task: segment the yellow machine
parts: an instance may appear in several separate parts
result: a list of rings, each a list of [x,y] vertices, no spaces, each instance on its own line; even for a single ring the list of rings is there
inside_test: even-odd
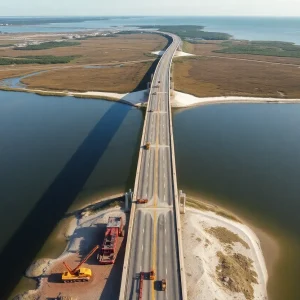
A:
[[[145,146],[145,149],[148,150],[149,150],[150,147],[150,143],[148,141]]]
[[[92,249],[92,250],[79,264],[78,266],[73,269],[70,268],[67,264],[68,263],[63,262],[68,271],[65,271],[62,275],[62,281],[66,283],[75,282],[85,281],[89,281],[92,276],[92,272],[91,269],[87,268],[80,268],[80,266],[88,260],[95,252],[99,247],[99,244]]]

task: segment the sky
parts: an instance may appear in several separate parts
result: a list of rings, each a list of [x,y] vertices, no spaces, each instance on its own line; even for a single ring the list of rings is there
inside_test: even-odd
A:
[[[210,0],[206,1],[196,0],[119,0],[26,0],[0,0],[0,16],[54,16],[59,15],[64,16],[73,15],[96,15],[98,16],[111,15],[196,15],[203,16],[208,15],[267,16],[300,16],[300,0]]]

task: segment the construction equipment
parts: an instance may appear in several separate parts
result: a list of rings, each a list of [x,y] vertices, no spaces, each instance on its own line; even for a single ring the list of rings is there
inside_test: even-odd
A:
[[[137,199],[136,203],[137,201],[137,204],[143,204],[148,203],[148,199]]]
[[[68,271],[65,271],[62,275],[62,281],[66,283],[72,282],[89,281],[92,275],[92,273],[91,269],[87,268],[80,268],[82,264],[86,262],[95,252],[99,247],[99,245],[96,245],[91,251],[77,266],[73,269],[70,268],[67,263],[63,262]]]
[[[150,146],[150,143],[148,141],[145,145],[145,149],[148,150],[149,150]]]
[[[153,269],[149,272],[149,278],[150,280],[154,280],[155,276],[155,273]]]
[[[151,271],[147,273],[143,272],[140,273],[139,291],[139,298],[137,299],[141,300],[142,298],[143,287],[143,283],[144,279],[154,280],[155,276],[155,273],[153,269]]]
[[[116,256],[116,250],[117,240],[118,236],[122,237],[124,236],[123,221],[122,217],[109,217],[105,234],[104,240],[100,250],[100,252],[97,258],[98,258],[100,264],[114,264]]]
[[[139,290],[139,298],[137,299],[141,300],[142,298],[143,286],[144,276],[144,272],[141,272],[140,275]]]

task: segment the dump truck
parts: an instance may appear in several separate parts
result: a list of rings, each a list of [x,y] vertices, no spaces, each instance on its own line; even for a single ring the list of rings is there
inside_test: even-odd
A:
[[[155,276],[155,273],[153,269],[149,272],[141,272],[140,274],[139,291],[139,298],[137,299],[142,300],[143,296],[143,282],[145,279],[154,280]]]
[[[123,237],[124,235],[124,228],[123,221],[122,217],[109,217],[106,229],[104,240],[100,250],[100,252],[97,257],[101,265],[110,264],[114,264],[116,256],[116,249],[117,241],[118,237]]]
[[[136,203],[137,201],[137,204],[143,204],[148,203],[148,199],[137,199]]]
[[[68,271],[66,271],[63,273],[61,278],[64,283],[77,282],[85,281],[89,281],[92,276],[92,272],[91,269],[87,268],[80,268],[96,251],[99,247],[99,245],[96,245],[91,251],[74,269],[71,269],[66,262],[63,262],[63,263]]]
[[[145,145],[145,149],[148,150],[149,150],[150,146],[150,143],[148,141]]]

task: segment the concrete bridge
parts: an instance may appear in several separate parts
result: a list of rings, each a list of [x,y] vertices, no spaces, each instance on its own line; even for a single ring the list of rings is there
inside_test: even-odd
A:
[[[172,121],[170,98],[170,72],[173,57],[181,41],[176,35],[168,34],[173,40],[171,44],[160,59],[152,80],[142,136],[131,209],[131,215],[128,230],[128,234],[120,294],[120,300],[137,299],[167,299],[171,300],[182,299],[187,299],[183,257],[180,217],[180,209],[177,182]],[[141,272],[149,273],[153,269],[155,273],[154,281],[146,278],[143,282],[142,295],[139,290]],[[160,284],[162,279],[166,279],[166,291],[161,291]],[[140,204],[136,203],[137,199],[147,199],[148,203]],[[150,142],[149,150],[144,146]]]

